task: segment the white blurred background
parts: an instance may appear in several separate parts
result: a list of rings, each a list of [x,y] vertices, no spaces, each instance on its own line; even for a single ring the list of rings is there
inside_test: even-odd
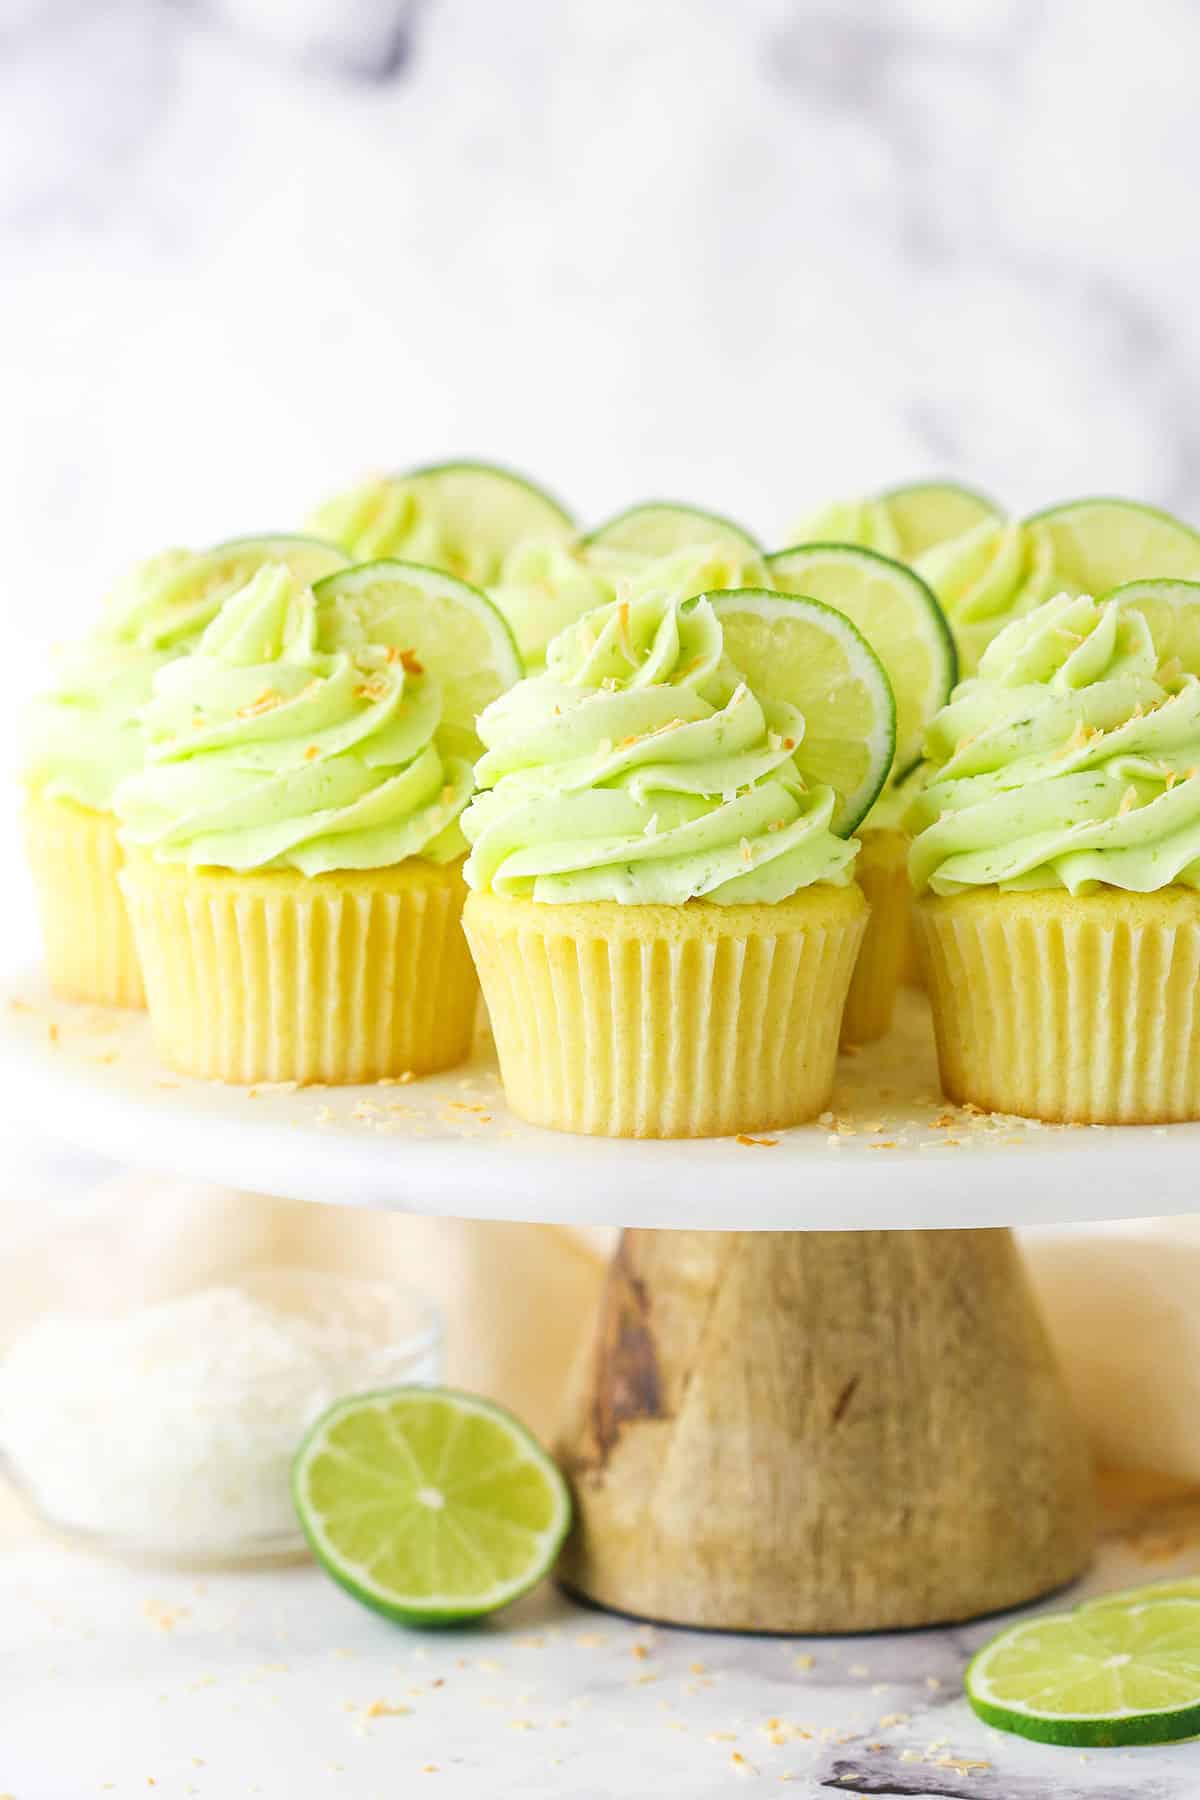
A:
[[[472,453],[524,466],[590,519],[651,491],[719,505],[772,537],[826,496],[925,473],[955,473],[1017,507],[1102,489],[1200,510],[1195,210],[1200,12],[1186,0],[1145,0],[1135,19],[1113,0],[1049,7],[1031,0],[281,0],[5,0],[0,3],[0,479],[6,648],[23,681],[46,644],[86,621],[116,571],[152,548],[292,524],[325,492],[374,467]],[[0,753],[12,760],[14,707],[6,706]]]

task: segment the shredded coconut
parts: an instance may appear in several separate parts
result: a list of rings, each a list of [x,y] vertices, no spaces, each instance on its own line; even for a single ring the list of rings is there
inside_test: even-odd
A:
[[[0,1440],[11,1469],[45,1516],[57,1524],[165,1550],[215,1554],[295,1538],[297,1526],[289,1495],[289,1465],[307,1426],[332,1402],[345,1394],[401,1380],[436,1380],[436,1344],[413,1334],[411,1313],[397,1325],[402,1296],[384,1285],[291,1270],[248,1277],[245,1286],[214,1286],[117,1317],[46,1316],[14,1342],[0,1368]]]

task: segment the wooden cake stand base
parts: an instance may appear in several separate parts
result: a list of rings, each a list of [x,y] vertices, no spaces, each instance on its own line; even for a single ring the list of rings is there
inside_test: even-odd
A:
[[[957,1621],[1029,1601],[1075,1578],[1089,1561],[1094,1539],[1094,1482],[1089,1460],[1010,1232],[1002,1229],[827,1232],[723,1232],[626,1229],[610,1268],[594,1335],[574,1373],[559,1453],[572,1480],[578,1512],[560,1569],[566,1587],[590,1601],[644,1618],[689,1626],[797,1633],[852,1632]]]

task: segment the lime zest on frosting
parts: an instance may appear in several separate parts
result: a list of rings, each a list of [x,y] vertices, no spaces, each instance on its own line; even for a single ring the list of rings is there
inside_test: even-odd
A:
[[[160,669],[145,715],[147,765],[120,785],[114,803],[126,842],[148,849],[159,859],[242,870],[293,868],[306,874],[385,867],[417,855],[439,862],[451,860],[464,849],[458,821],[473,788],[469,761],[443,752],[439,739],[443,695],[437,678],[409,651],[371,641],[352,598],[336,594],[321,602],[283,565],[267,565],[226,602],[194,651]]]
[[[462,822],[472,849],[465,870],[470,885],[511,897],[554,903],[596,900],[675,904],[701,897],[721,903],[777,901],[816,881],[849,882],[857,848],[830,830],[837,796],[827,787],[808,788],[795,763],[806,725],[797,707],[758,699],[725,656],[722,630],[710,600],[657,589],[603,606],[567,628],[549,645],[546,674],[525,679],[487,709],[478,722],[486,752],[476,768],[478,792]]]
[[[1009,890],[1065,887],[1074,894],[1102,885],[1149,893],[1175,883],[1200,888],[1200,678],[1176,665],[1163,668],[1148,621],[1135,607],[1063,593],[1005,627],[986,650],[976,676],[961,684],[931,727],[926,746],[933,772],[907,815],[914,837],[909,866],[915,889],[945,895],[992,885]]]

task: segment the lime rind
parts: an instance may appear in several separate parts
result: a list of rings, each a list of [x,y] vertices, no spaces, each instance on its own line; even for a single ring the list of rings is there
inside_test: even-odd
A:
[[[594,548],[626,550],[654,557],[712,541],[727,542],[747,557],[761,558],[763,550],[757,539],[739,523],[727,517],[687,503],[658,500],[639,503],[624,510],[579,538],[582,551]]]
[[[572,1522],[570,1491],[558,1467],[524,1425],[502,1406],[456,1389],[407,1386],[362,1393],[337,1402],[313,1423],[296,1452],[291,1471],[291,1489],[296,1515],[314,1556],[339,1587],[369,1609],[394,1622],[424,1626],[450,1626],[483,1617],[520,1598],[551,1572]],[[540,1531],[516,1525],[478,1505],[471,1508],[473,1526],[482,1532],[495,1528],[521,1531],[531,1542],[520,1573],[470,1591],[403,1592],[378,1582],[365,1562],[346,1553],[335,1540],[313,1492],[313,1478],[323,1456],[344,1454],[332,1449],[330,1439],[340,1424],[372,1410],[392,1414],[407,1407],[427,1415],[434,1410],[452,1412],[460,1426],[464,1418],[482,1420],[508,1439],[510,1455],[505,1463],[480,1471],[474,1486],[500,1473],[507,1479],[520,1467],[536,1475],[542,1497],[551,1500],[550,1520]],[[425,1471],[412,1447],[390,1416],[386,1440],[395,1465],[367,1467],[367,1475],[393,1476],[401,1490],[404,1481],[437,1482],[443,1470]],[[385,1546],[406,1514],[400,1508],[396,1518],[382,1529]],[[426,1523],[431,1516],[420,1506],[416,1510]]]
[[[1193,1577],[1148,1584],[1095,1596],[1080,1602],[1077,1611],[1086,1612],[1114,1607],[1127,1607],[1174,1599],[1192,1599],[1200,1602],[1200,1575]]]
[[[1060,503],[1026,516],[1024,527],[1049,540],[1056,578],[1065,589],[1097,595],[1134,579],[1190,579],[1200,577],[1200,533],[1167,511],[1141,502],[1109,496],[1093,496]],[[1151,548],[1139,547],[1136,552],[1123,548],[1115,559],[1098,561],[1095,544],[1097,522],[1104,529],[1116,522],[1132,533],[1140,527]],[[1080,531],[1080,527],[1090,528],[1091,548]]]
[[[1161,665],[1177,657],[1182,671],[1200,676],[1200,582],[1175,579],[1152,579],[1124,583],[1104,594],[1104,600],[1140,612],[1148,623]]]
[[[1083,1748],[1173,1742],[1200,1734],[1200,1599],[1181,1597],[1127,1605],[1091,1606],[1068,1614],[1044,1615],[1019,1622],[988,1643],[967,1666],[964,1682],[968,1702],[978,1717],[996,1728],[1043,1743]]]
[[[901,560],[908,561],[950,536],[958,535],[987,519],[1001,520],[1005,511],[986,493],[964,484],[934,479],[926,479],[882,490],[876,498],[886,508],[897,539]]]
[[[398,478],[402,480],[418,480],[440,486],[451,478],[482,478],[490,482],[495,481],[520,490],[535,503],[534,510],[544,514],[546,523],[531,529],[527,535],[534,535],[557,526],[563,536],[574,537],[577,531],[576,522],[568,509],[542,486],[521,473],[506,466],[479,459],[457,459],[423,465],[403,471]]]
[[[871,727],[860,739],[866,758],[866,770],[854,788],[847,793],[832,782],[838,797],[831,829],[844,838],[852,835],[871,808],[885,784],[893,764],[896,740],[895,698],[883,666],[862,633],[843,613],[819,600],[760,588],[715,591],[704,596],[724,626],[738,612],[779,620],[794,608],[796,618],[817,629],[837,645],[854,675],[864,684],[871,706]],[[769,670],[743,667],[735,650],[730,651],[731,660],[755,692],[765,698],[788,700],[805,715],[806,732],[796,759],[801,772],[823,785],[828,779],[823,767],[805,759],[804,745],[837,742],[836,713],[832,694],[803,693],[792,687],[786,693],[772,681]]]
[[[521,679],[525,669],[513,633],[502,612],[484,592],[455,576],[428,565],[387,558],[342,569],[314,584],[317,598],[385,593],[390,583],[397,591],[386,631],[380,624],[381,640],[390,643],[396,636],[395,619],[408,595],[416,593],[418,605],[409,607],[396,648],[411,648],[439,679],[444,693],[445,720],[452,732],[454,749],[473,758],[479,750],[474,723],[484,707]],[[471,666],[467,649],[473,627],[482,634],[481,654]],[[454,627],[442,614],[446,608],[459,616]]]
[[[901,782],[922,760],[924,735],[933,717],[945,705],[958,681],[959,669],[955,640],[945,613],[928,583],[908,565],[864,546],[818,542],[794,546],[768,555],[765,561],[770,578],[778,582],[796,580],[796,592],[805,595],[804,578],[825,566],[820,588],[810,595],[846,615],[873,649],[889,678],[897,708],[897,738],[892,780]],[[899,610],[889,608],[890,617],[866,618],[866,608],[855,605],[848,590],[841,598],[832,591],[840,565],[858,576],[873,577],[896,598]],[[930,657],[930,678],[923,693],[908,693],[902,679],[906,639],[905,621],[912,622]]]

